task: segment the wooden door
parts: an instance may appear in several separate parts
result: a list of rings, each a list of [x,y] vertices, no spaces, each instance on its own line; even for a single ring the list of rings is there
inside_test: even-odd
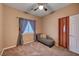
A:
[[[69,17],[62,17],[64,18],[59,18],[59,46],[66,48],[68,48],[69,44]]]

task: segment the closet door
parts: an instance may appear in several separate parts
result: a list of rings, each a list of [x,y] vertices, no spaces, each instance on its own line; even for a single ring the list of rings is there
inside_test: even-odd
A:
[[[68,48],[69,38],[69,17],[62,17],[64,18],[60,18],[59,21],[59,46],[66,48]]]
[[[69,50],[74,52],[79,53],[79,14],[71,16],[70,17],[70,31],[69,38],[70,36],[69,45]]]

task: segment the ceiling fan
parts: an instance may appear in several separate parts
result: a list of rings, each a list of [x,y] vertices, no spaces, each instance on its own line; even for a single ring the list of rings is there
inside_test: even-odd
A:
[[[46,4],[48,3],[37,3],[37,7],[32,9],[35,11],[37,10],[40,9],[38,10],[43,10],[47,11],[49,9],[46,8]]]

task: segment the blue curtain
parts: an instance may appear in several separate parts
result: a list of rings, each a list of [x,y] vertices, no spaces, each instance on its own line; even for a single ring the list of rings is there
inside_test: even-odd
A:
[[[25,29],[25,28],[27,25],[27,20],[22,18],[20,18],[19,21],[20,29],[21,33],[23,33]]]
[[[35,36],[36,32],[35,26],[36,28],[35,24],[36,26],[35,20],[30,20],[22,18],[19,18],[19,33],[17,43],[17,47],[19,45],[23,45],[23,39],[22,34],[23,34],[25,29],[27,25],[28,20],[29,21],[34,32],[34,38],[36,41],[36,34]]]
[[[17,45],[23,45],[23,39],[22,35],[24,31],[26,26],[27,26],[27,20],[22,18],[19,18],[19,35],[18,36]]]

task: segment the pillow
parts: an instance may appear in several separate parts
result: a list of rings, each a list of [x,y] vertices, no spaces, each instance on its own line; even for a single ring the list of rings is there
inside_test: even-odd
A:
[[[46,38],[46,34],[42,34],[41,33],[40,38]]]

